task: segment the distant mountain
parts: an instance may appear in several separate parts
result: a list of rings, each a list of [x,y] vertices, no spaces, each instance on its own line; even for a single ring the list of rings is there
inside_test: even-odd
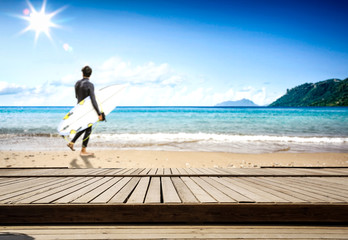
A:
[[[247,107],[259,106],[257,105],[252,101],[247,99],[240,99],[242,100],[234,101],[227,101],[214,105],[217,106],[231,106],[238,107],[236,106]]]
[[[281,97],[268,106],[294,107],[315,106],[348,106],[348,78],[344,79],[346,80],[331,79],[315,83],[306,83],[298,86],[289,90],[288,89],[286,94]]]

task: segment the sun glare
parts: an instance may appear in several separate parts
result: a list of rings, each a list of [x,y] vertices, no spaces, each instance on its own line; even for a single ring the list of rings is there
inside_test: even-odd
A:
[[[44,0],[40,11],[37,11],[28,0],[28,5],[30,9],[26,9],[22,11],[25,16],[21,16],[21,18],[25,20],[29,23],[28,27],[24,29],[21,33],[23,33],[29,31],[34,31],[35,33],[35,43],[36,43],[41,33],[44,33],[51,41],[52,39],[50,33],[50,28],[53,27],[60,27],[60,26],[54,23],[53,23],[51,19],[61,11],[65,8],[61,8],[51,13],[46,13],[46,0]]]

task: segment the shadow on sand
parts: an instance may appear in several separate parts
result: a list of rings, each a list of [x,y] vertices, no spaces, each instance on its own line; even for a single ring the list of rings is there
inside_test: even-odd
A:
[[[32,237],[25,234],[19,233],[10,233],[4,232],[6,233],[0,233],[0,240],[6,240],[4,239],[9,240],[32,240],[36,239]]]
[[[91,158],[95,158],[94,154],[93,156],[80,156],[85,164],[86,168],[94,168],[90,161],[88,160]]]
[[[89,160],[89,159],[94,158],[96,157],[94,156],[81,156],[79,157],[83,160],[83,164],[79,164],[81,161],[79,159],[75,158],[70,162],[70,166],[73,168],[94,168],[94,167],[90,161]]]

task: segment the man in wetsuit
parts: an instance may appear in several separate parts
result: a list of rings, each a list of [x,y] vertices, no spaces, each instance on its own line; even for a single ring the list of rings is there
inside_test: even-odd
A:
[[[98,104],[97,104],[94,92],[94,86],[89,80],[90,77],[92,73],[92,69],[88,66],[86,66],[82,68],[83,77],[84,78],[76,82],[75,87],[75,92],[78,103],[87,97],[90,96],[92,104],[99,117],[99,121],[103,121],[103,117],[101,112],[99,111]],[[72,150],[75,151],[74,146],[74,144],[79,137],[85,132],[82,144],[81,155],[84,156],[90,156],[94,155],[94,153],[90,153],[86,150],[91,132],[92,132],[92,127],[89,127],[84,130],[76,133],[76,134],[72,140],[67,146]]]

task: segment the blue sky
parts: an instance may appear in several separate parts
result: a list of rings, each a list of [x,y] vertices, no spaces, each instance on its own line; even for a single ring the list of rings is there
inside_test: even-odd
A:
[[[345,79],[348,75],[348,1],[343,0],[313,1],[308,0],[226,1],[219,0],[213,1],[137,1],[47,0],[45,9],[48,14],[60,10],[51,20],[60,27],[50,27],[50,39],[42,32],[35,41],[35,31],[31,30],[21,33],[30,23],[20,17],[27,16],[23,11],[29,8],[29,3],[39,12],[44,0],[0,0],[0,71],[0,105],[74,105],[76,101],[74,94],[74,83],[81,78],[81,68],[88,63],[94,71],[91,80],[97,89],[107,85],[129,83],[129,87],[120,94],[120,105],[128,106],[151,105],[170,105],[211,106],[223,101],[247,98],[260,105],[267,105],[285,93],[286,89],[308,82],[315,82],[332,78]]]

